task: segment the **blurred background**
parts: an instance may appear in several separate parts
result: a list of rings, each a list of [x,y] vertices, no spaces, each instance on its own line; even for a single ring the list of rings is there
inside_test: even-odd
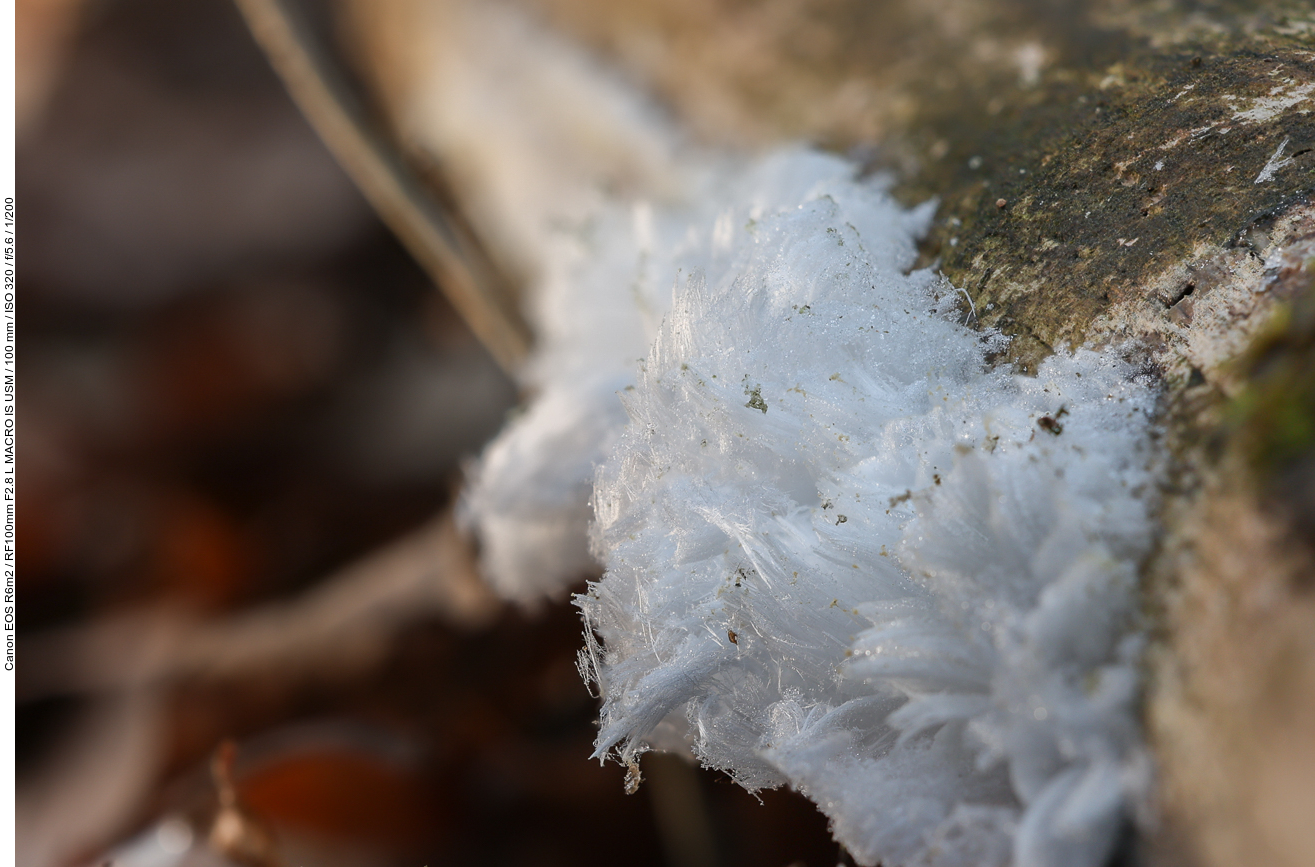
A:
[[[22,232],[20,511],[19,862],[22,866],[225,864],[275,865],[834,864],[840,856],[814,806],[791,792],[765,792],[758,801],[735,785],[675,761],[645,761],[646,785],[626,796],[623,769],[589,762],[597,706],[574,670],[582,627],[565,603],[529,613],[500,606],[481,586],[449,512],[464,461],[477,453],[517,404],[516,388],[356,191],[285,93],[230,0],[21,0],[18,4],[18,187]]]

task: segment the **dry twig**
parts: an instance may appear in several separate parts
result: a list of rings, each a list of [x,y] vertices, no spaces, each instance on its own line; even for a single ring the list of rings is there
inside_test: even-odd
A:
[[[526,356],[531,342],[531,331],[521,315],[515,293],[474,238],[436,202],[387,137],[378,132],[356,100],[341,71],[286,0],[235,0],[254,34],[299,107],[378,213],[435,281],[504,370],[514,374]]]
[[[498,603],[476,575],[473,554],[448,512],[426,527],[342,571],[300,598],[203,624],[174,608],[159,608],[109,616],[93,623],[28,638],[24,646],[26,678],[19,688],[24,701],[56,694],[114,692],[194,678],[219,679],[270,671],[289,679],[333,673],[341,677],[366,669],[383,656],[398,628],[428,617],[438,617],[460,627],[473,628],[487,623],[497,611]]]

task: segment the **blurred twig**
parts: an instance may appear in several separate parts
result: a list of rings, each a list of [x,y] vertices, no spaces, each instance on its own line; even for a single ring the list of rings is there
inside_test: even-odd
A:
[[[699,766],[687,756],[665,753],[650,753],[644,757],[644,767],[649,776],[648,791],[653,805],[655,822],[668,864],[672,867],[717,867],[722,863],[706,800],[702,790]]]
[[[21,137],[39,124],[47,102],[58,80],[70,47],[76,34],[85,0],[18,0],[14,7],[15,25],[14,61],[16,72],[14,87],[15,97],[15,125],[17,137]]]
[[[447,512],[431,525],[347,568],[298,599],[213,622],[200,622],[171,607],[109,616],[94,622],[25,639],[23,677],[19,687],[21,701],[62,694],[115,692],[148,687],[189,678],[222,678],[259,674],[291,679],[313,675],[349,675],[366,669],[386,653],[393,635],[407,624],[435,615],[457,626],[474,627],[490,622],[499,604],[476,575],[473,554]]]
[[[160,765],[159,745],[165,738],[160,694],[152,690],[135,690],[94,702],[78,716],[71,728],[58,734],[61,749],[19,788],[16,815],[18,829],[16,863],[31,867],[66,867],[100,847],[131,818],[138,805],[148,796]]]
[[[358,104],[335,63],[286,0],[235,0],[256,38],[304,114],[383,219],[422,265],[504,369],[514,374],[528,352],[532,334],[521,315],[514,292],[475,239],[437,203],[386,137],[379,134]]]
[[[239,803],[233,771],[238,746],[231,740],[224,740],[216,750],[211,761],[211,771],[219,802],[219,810],[211,827],[209,838],[209,845],[235,863],[249,867],[282,867],[284,862],[280,856],[277,843],[272,832],[243,809]]]

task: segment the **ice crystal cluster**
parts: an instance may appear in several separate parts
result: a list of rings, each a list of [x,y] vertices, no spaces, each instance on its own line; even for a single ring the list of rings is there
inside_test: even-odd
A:
[[[616,211],[596,225],[556,285],[563,321],[546,351],[557,371],[540,398],[486,454],[470,501],[483,535],[514,555],[490,564],[514,596],[542,593],[584,568],[592,489],[592,552],[606,572],[577,599],[589,631],[581,666],[603,698],[597,754],[631,762],[648,749],[683,750],[752,789],[787,784],[810,796],[830,818],[836,835],[864,865],[1100,865],[1145,789],[1149,772],[1135,717],[1140,641],[1134,610],[1137,567],[1150,542],[1153,389],[1113,354],[1084,350],[1054,356],[1031,378],[986,363],[1005,337],[966,326],[973,312],[960,294],[928,270],[910,270],[931,208],[905,210],[841,159],[793,150],[707,180],[689,207]]]
[[[703,263],[717,215],[713,208],[758,178],[718,183],[709,165],[690,167],[690,183],[709,195],[669,201],[665,206],[601,197],[583,206],[576,201],[567,215],[542,207],[541,275],[530,303],[539,346],[522,378],[535,397],[522,416],[512,421],[483,454],[464,497],[467,517],[479,534],[485,575],[503,595],[527,604],[560,594],[596,567],[589,550],[590,500],[594,471],[625,424],[627,416],[616,394],[635,383],[639,359],[644,355],[671,302],[671,292],[683,261]]]

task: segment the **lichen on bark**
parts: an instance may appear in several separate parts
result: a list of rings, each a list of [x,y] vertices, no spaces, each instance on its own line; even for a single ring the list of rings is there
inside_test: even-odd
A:
[[[584,0],[530,0],[548,19],[610,55],[655,89],[702,137],[744,145],[797,137],[865,155],[873,167],[894,172],[897,193],[908,202],[939,196],[942,210],[924,246],[924,264],[934,263],[970,294],[981,322],[1014,336],[1007,357],[1027,371],[1061,344],[1081,344],[1094,318],[1135,297],[1155,276],[1205,246],[1255,243],[1247,228],[1307,199],[1315,183],[1315,16],[1300,2],[1199,3],[1104,0],[1086,3],[1010,0],[868,3],[861,0],[807,0],[792,4],[622,2],[602,5]],[[1280,168],[1260,184],[1257,179],[1286,140]]]

